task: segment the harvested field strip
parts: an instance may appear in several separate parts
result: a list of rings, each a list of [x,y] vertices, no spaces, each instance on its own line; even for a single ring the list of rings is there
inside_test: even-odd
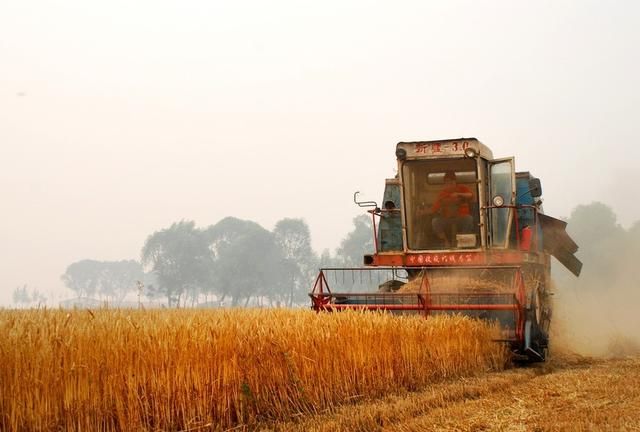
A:
[[[598,360],[564,357],[545,364],[453,380],[431,386],[424,391],[389,397],[339,409],[333,414],[311,417],[302,422],[292,422],[273,425],[264,430],[329,432],[342,431],[399,431],[403,432],[446,431],[640,431],[640,359]]]
[[[207,426],[208,430],[221,430],[232,427],[263,424],[336,409],[340,405],[393,392],[415,390],[445,379],[501,369],[505,362],[504,347],[490,341],[498,330],[483,323],[455,316],[428,319],[365,313],[316,314],[309,311],[266,310],[202,311],[173,310],[165,311],[121,311],[117,310],[85,311],[35,310],[31,311],[0,311],[0,425],[3,430],[183,430]]]

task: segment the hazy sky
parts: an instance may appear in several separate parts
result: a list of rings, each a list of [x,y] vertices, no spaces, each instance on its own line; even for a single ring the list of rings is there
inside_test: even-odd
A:
[[[385,178],[395,174],[394,144],[402,140],[424,140],[475,136],[493,149],[495,157],[515,156],[518,170],[529,170],[542,179],[546,214],[567,217],[574,206],[598,200],[612,206],[624,227],[639,219],[640,150],[637,141],[640,113],[640,2],[630,1],[416,1],[412,2],[288,1],[33,1],[0,1],[0,304],[9,302],[15,286],[26,283],[45,292],[62,287],[59,277],[70,263],[85,258],[103,260],[136,259],[147,235],[184,218],[206,227],[229,215],[254,220],[269,229],[282,217],[302,217],[310,224],[315,249],[335,248],[352,226],[351,219],[362,211],[352,203],[352,192],[360,190],[365,198],[379,200]]]

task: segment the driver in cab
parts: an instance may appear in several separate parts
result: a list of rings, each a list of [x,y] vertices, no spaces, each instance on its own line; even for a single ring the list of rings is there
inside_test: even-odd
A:
[[[446,171],[444,178],[444,188],[439,194],[430,211],[434,216],[432,220],[432,228],[435,235],[446,247],[450,246],[450,240],[448,236],[452,231],[454,226],[457,233],[471,233],[473,226],[473,218],[470,213],[469,203],[473,198],[473,194],[467,186],[457,183],[456,173],[452,171]]]

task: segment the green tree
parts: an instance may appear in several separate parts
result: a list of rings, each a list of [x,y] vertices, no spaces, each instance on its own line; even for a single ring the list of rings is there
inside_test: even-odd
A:
[[[47,297],[36,288],[35,288],[31,290],[30,300],[31,302],[37,304],[42,304],[46,303],[47,299]]]
[[[282,278],[288,282],[289,288],[287,294],[286,303],[291,307],[295,301],[296,304],[307,299],[307,294],[310,290],[313,279],[318,263],[318,259],[311,246],[311,237],[308,225],[301,219],[286,218],[277,222],[273,231],[275,240],[281,251],[284,259],[283,267],[284,273]]]
[[[116,303],[121,303],[128,293],[136,291],[136,281],[144,279],[144,273],[141,264],[134,260],[123,260],[117,261],[102,262],[102,270],[99,277],[99,291],[101,295],[114,299]]]
[[[92,297],[96,294],[99,287],[100,279],[100,274],[102,270],[102,262],[86,259],[74,263],[68,266],[61,278],[65,285],[70,289],[75,292],[78,297]]]
[[[69,266],[62,278],[68,288],[76,292],[79,297],[91,297],[96,295],[100,298],[114,299],[119,304],[127,294],[136,289],[135,280],[143,279],[144,275],[141,264],[133,260],[109,261],[101,261],[85,259],[74,263]],[[42,302],[44,298],[43,294],[38,293],[33,295],[32,301]]]
[[[13,292],[13,302],[17,305],[28,305],[32,300],[31,296],[29,292],[26,283],[22,286],[18,286]]]
[[[560,280],[566,284],[578,284],[584,288],[610,285],[619,275],[616,269],[620,263],[620,259],[625,249],[627,233],[617,222],[617,217],[611,208],[601,202],[595,202],[590,204],[577,206],[572,212],[568,220],[567,231],[578,245],[579,249],[576,255],[583,263],[583,270],[579,279],[564,277]],[[589,281],[588,285],[585,281]]]
[[[337,258],[344,266],[351,267],[358,267],[363,265],[363,255],[374,252],[372,224],[370,216],[366,215],[359,215],[353,219],[354,228],[342,241],[336,252]]]
[[[214,255],[209,246],[209,240],[205,231],[196,228],[194,221],[182,221],[173,224],[168,228],[156,232],[148,237],[142,249],[141,255],[143,265],[149,266],[155,274],[157,282],[156,289],[167,298],[169,306],[180,306],[181,300],[188,292],[193,296],[207,289],[211,283],[211,273]]]
[[[216,257],[213,268],[213,277],[215,289],[223,301],[229,295],[232,299],[232,306],[237,306],[243,301],[246,306],[252,297],[259,300],[263,297],[274,298],[282,294],[284,285],[282,278],[284,258],[281,251],[276,242],[273,234],[256,223],[251,221],[246,221],[231,217],[227,217],[211,227],[207,231],[211,247]]]
[[[332,256],[330,250],[326,248],[325,248],[320,255],[318,265],[319,268],[328,267],[332,267],[337,266],[340,264],[336,262],[336,258]]]
[[[609,240],[619,242],[620,238],[624,235],[624,230],[617,222],[617,217],[613,210],[608,206],[600,202],[594,202],[587,205],[578,205],[572,212],[568,221],[568,226],[567,230],[571,236],[581,240],[584,245],[594,244]]]

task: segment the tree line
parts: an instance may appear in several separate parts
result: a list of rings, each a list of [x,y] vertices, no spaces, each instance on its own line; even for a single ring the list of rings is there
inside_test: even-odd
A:
[[[568,219],[567,231],[578,244],[579,249],[576,255],[583,263],[583,269],[580,277],[576,278],[564,271],[554,271],[554,277],[559,287],[588,291],[610,292],[617,289],[623,288],[640,292],[640,281],[637,270],[637,258],[640,254],[640,221],[636,221],[627,230],[619,224],[615,212],[605,204],[597,202],[586,205],[580,205],[575,208]]]
[[[212,226],[198,228],[193,221],[180,221],[149,235],[141,249],[140,260],[104,261],[86,259],[70,264],[62,276],[64,284],[82,298],[98,298],[111,304],[119,304],[130,294],[137,292],[150,299],[161,299],[170,307],[193,306],[204,304],[239,306],[255,305],[286,306],[305,304],[318,269],[322,266],[359,266],[363,255],[373,249],[371,222],[367,215],[361,215],[353,219],[354,225],[333,255],[327,249],[318,255],[312,248],[309,227],[302,218],[285,218],[278,221],[271,232],[255,222],[228,216]]]
[[[171,306],[188,306],[211,302],[228,305],[287,305],[306,304],[313,281],[319,267],[357,267],[361,265],[363,254],[373,251],[371,221],[368,215],[361,215],[353,219],[353,226],[333,254],[326,250],[319,254],[312,249],[309,227],[302,219],[284,218],[270,231],[251,221],[228,217],[211,226],[200,228],[191,221],[180,221],[149,235],[141,249],[140,260],[102,261],[86,259],[70,264],[62,276],[63,283],[79,297],[99,299],[116,305],[132,294],[140,294],[147,298],[160,300]],[[554,266],[554,278],[559,286],[582,290],[604,289],[616,285],[640,289],[636,270],[636,257],[640,255],[640,220],[626,230],[618,223],[616,215],[608,205],[597,202],[577,206],[567,220],[569,233],[580,247],[577,256],[584,264],[580,278],[575,278],[558,265]],[[16,288],[13,294],[14,303],[27,305],[45,301],[43,294],[24,285]]]

